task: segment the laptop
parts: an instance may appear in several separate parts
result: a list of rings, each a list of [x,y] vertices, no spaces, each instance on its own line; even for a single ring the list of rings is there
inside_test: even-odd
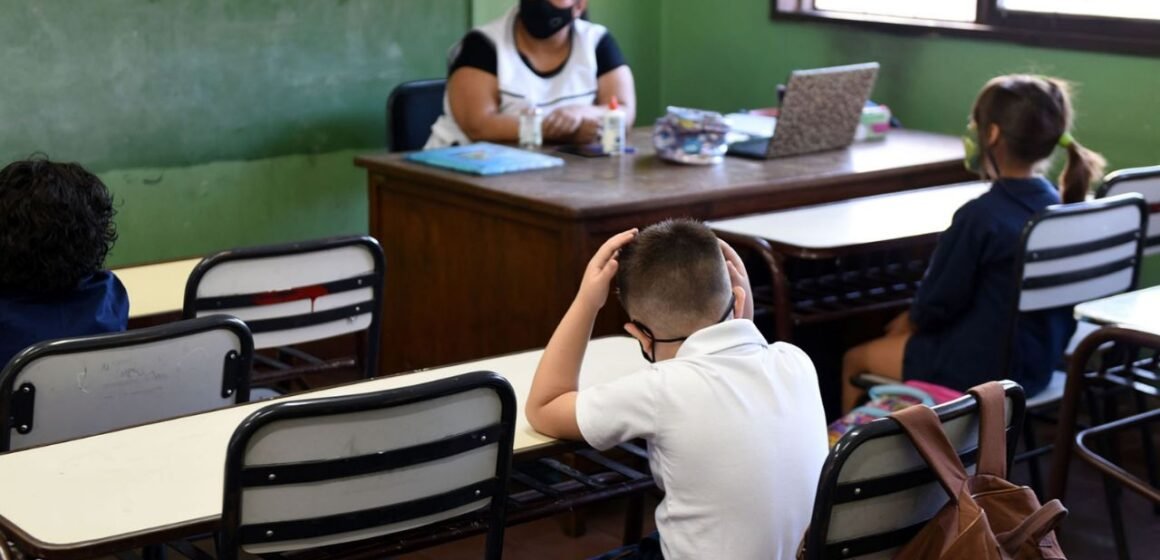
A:
[[[843,148],[852,143],[865,105],[871,94],[879,68],[878,62],[861,64],[794,71],[790,75],[773,136],[737,142],[729,145],[727,154],[754,159],[768,159]]]

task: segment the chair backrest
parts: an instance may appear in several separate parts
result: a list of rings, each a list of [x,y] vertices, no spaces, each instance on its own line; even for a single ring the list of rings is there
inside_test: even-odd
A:
[[[387,119],[387,135],[388,149],[393,152],[411,151],[422,149],[429,139],[432,126],[443,113],[446,79],[431,79],[407,82],[399,85],[393,90],[388,98],[386,107]]]
[[[221,313],[232,315],[244,320],[253,334],[255,347],[259,349],[287,346],[365,331],[367,336],[364,360],[366,378],[376,374],[385,264],[381,247],[374,238],[363,236],[353,236],[281,245],[230,250],[207,257],[193,270],[186,286],[183,315],[188,318]]]
[[[238,427],[227,448],[220,559],[237,558],[239,551],[261,554],[327,546],[398,533],[488,508],[487,558],[499,558],[502,548],[507,483],[513,444],[516,405],[513,390],[506,380],[492,372],[477,372],[427,383],[374,393],[272,404],[251,415]]]
[[[1069,306],[1134,289],[1137,283],[1147,222],[1147,207],[1139,194],[1124,194],[1097,200],[1051,206],[1030,220],[1024,230],[1016,259],[1017,279],[1016,311],[1020,313]]]
[[[947,495],[899,425],[891,419],[880,419],[854,429],[839,441],[824,464],[816,497],[809,531],[805,542],[807,559],[889,558],[930,520],[948,500]],[[943,428],[970,472],[974,471],[978,445],[978,406],[973,396],[965,396],[933,408],[943,423]],[[1009,465],[1013,457],[1025,409],[1025,398],[1022,388],[1014,382],[1004,380],[1007,420],[1007,457]]]
[[[254,348],[248,328],[239,319],[219,315],[130,331],[45,342],[30,347],[14,357],[0,375],[0,417],[6,422],[0,432],[0,451],[17,450],[222,407],[249,400],[249,377]]]
[[[1097,192],[1097,197],[1102,198],[1132,192],[1141,194],[1149,206],[1150,217],[1145,244],[1145,255],[1151,255],[1160,254],[1160,166],[1154,166],[1119,170],[1108,175]]]

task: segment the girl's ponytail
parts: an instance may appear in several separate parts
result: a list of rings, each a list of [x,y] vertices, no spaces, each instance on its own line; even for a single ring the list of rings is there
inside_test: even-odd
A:
[[[1060,145],[1067,150],[1067,161],[1059,180],[1062,202],[1067,203],[1079,202],[1085,199],[1092,183],[1103,177],[1106,161],[1100,154],[1084,147],[1074,140],[1069,133],[1065,133],[1060,140]]]

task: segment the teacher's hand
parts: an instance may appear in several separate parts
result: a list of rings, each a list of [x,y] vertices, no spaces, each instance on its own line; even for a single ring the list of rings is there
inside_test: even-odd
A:
[[[542,130],[545,139],[560,142],[571,142],[581,126],[583,119],[581,113],[573,107],[561,107],[554,110],[543,119]]]
[[[598,141],[602,126],[600,120],[589,117],[582,119],[580,126],[573,136],[573,142],[578,145],[584,145],[596,143]]]

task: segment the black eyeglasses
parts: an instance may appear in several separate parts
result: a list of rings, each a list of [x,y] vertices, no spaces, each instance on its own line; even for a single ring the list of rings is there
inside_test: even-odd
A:
[[[641,350],[642,355],[649,363],[655,363],[655,348],[657,344],[682,342],[688,339],[689,335],[685,336],[665,339],[656,339],[649,327],[634,319],[630,319],[630,323],[637,327],[649,340],[653,348],[653,355],[650,355],[645,349],[643,342],[638,340]],[[736,295],[732,294],[725,311],[717,322],[720,323],[728,320],[733,312],[736,300]]]

